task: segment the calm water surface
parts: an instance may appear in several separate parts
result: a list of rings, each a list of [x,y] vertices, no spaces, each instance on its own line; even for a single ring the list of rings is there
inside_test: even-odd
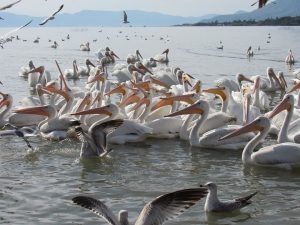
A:
[[[91,213],[71,203],[72,197],[82,194],[104,200],[116,213],[121,209],[128,209],[132,224],[144,205],[158,195],[184,188],[195,187],[208,181],[218,182],[220,198],[226,199],[235,198],[254,191],[259,191],[252,205],[235,214],[216,215],[208,216],[203,212],[204,200],[169,224],[300,224],[300,171],[245,167],[241,162],[241,152],[230,152],[193,148],[186,142],[178,140],[147,140],[143,143],[115,146],[110,158],[79,160],[80,142],[72,140],[65,140],[61,142],[49,142],[36,137],[30,139],[36,150],[29,152],[20,138],[0,138],[0,224],[107,224]],[[292,76],[292,70],[300,66],[298,62],[292,68],[283,63],[289,48],[293,50],[296,60],[300,58],[300,27],[217,27],[197,28],[172,27],[168,28],[32,28],[21,30],[18,35],[28,42],[16,41],[6,44],[4,49],[0,49],[1,72],[0,79],[4,84],[0,91],[12,93],[14,100],[16,107],[22,98],[30,94],[27,82],[18,76],[19,68],[32,59],[36,65],[45,65],[54,78],[58,73],[54,63],[55,58],[61,63],[63,69],[71,67],[74,58],[82,65],[86,58],[95,59],[95,51],[109,45],[123,61],[128,53],[140,49],[143,56],[150,57],[160,52],[166,48],[170,48],[170,66],[177,65],[203,81],[205,87],[213,85],[213,81],[223,76],[234,76],[238,71],[248,75],[265,74],[267,66],[272,66],[276,71],[283,70],[289,81]],[[88,53],[79,51],[79,44],[90,41],[92,51]],[[245,53],[250,44],[254,50],[255,56],[250,60],[245,57]],[[49,39],[58,41],[59,48],[55,50],[50,48]],[[83,87],[86,80],[82,79],[70,84]],[[225,50],[215,49],[221,40]],[[274,139],[268,138],[264,145],[275,143]],[[34,44],[33,40],[40,36],[40,44]],[[68,33],[72,39],[62,42]],[[0,35],[5,33],[8,29],[0,29]],[[270,43],[266,43],[269,32],[271,36]],[[272,102],[277,102],[280,96],[276,95]]]

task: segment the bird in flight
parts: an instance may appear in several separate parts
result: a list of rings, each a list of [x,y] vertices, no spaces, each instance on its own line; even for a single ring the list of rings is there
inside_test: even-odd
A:
[[[28,22],[24,25],[20,27],[8,32],[2,36],[0,36],[0,40],[1,44],[5,43],[4,39],[8,36],[15,32],[16,32],[21,29],[29,25],[32,21],[31,19],[29,22]]]
[[[21,1],[22,0],[19,0],[15,2],[4,6],[2,7],[0,7],[0,11],[5,10],[12,7],[13,6]]]
[[[124,10],[123,13],[123,23],[129,23],[127,14]]]
[[[265,6],[269,0],[260,0],[255,2],[250,6],[253,6],[257,4],[258,2],[259,4],[259,8],[261,8]],[[274,4],[276,4],[276,2],[271,2]]]
[[[52,15],[47,18],[41,23],[39,25],[41,26],[46,24],[49,20],[53,20],[55,17],[55,15],[63,9],[64,5],[61,5],[59,9],[52,14]]]

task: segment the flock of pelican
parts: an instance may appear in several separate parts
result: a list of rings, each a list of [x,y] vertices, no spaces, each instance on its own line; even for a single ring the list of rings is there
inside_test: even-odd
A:
[[[126,63],[115,63],[119,57],[108,46],[97,53],[97,59],[94,63],[87,59],[85,67],[78,67],[75,59],[71,68],[62,71],[58,62],[56,63],[59,73],[58,78],[54,78],[44,66],[36,67],[31,60],[28,66],[21,67],[18,75],[26,78],[30,88],[36,92],[35,96],[25,97],[17,107],[13,109],[13,95],[0,92],[1,100],[0,127],[11,128],[0,132],[0,136],[16,135],[24,139],[28,147],[33,148],[29,141],[30,136],[39,136],[45,139],[56,141],[75,138],[81,141],[80,157],[105,157],[112,152],[109,144],[124,144],[132,142],[142,142],[148,138],[179,138],[190,143],[192,147],[228,151],[241,151],[241,161],[247,165],[286,168],[290,169],[300,166],[300,91],[300,80],[294,79],[294,86],[288,91],[284,73],[280,71],[276,74],[273,68],[268,67],[265,74],[248,77],[238,72],[235,79],[223,78],[216,81],[213,87],[202,89],[202,82],[177,67],[168,67],[169,57],[169,48],[151,58],[144,58],[139,50],[127,56]],[[145,206],[136,224],[150,224],[148,223],[160,224],[193,205],[209,192],[205,205],[205,211],[231,211],[250,204],[249,200],[255,193],[243,198],[223,203],[218,200],[215,184],[209,183],[202,187],[194,189],[185,189],[159,197]],[[122,211],[118,221],[102,202],[85,196],[73,198],[75,203],[90,209],[102,216],[112,224],[127,224],[127,212]],[[282,100],[272,110],[270,106],[269,93],[286,92]],[[71,89],[68,84],[68,80],[77,79],[82,76],[87,77],[85,89],[75,87]],[[268,134],[277,134],[278,144],[258,148]],[[171,202],[165,203],[166,196],[172,196]],[[180,195],[191,191],[192,199],[188,194]],[[297,90],[299,94],[292,94]]]

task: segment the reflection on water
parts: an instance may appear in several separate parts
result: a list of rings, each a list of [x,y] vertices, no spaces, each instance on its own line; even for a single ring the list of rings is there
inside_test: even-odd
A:
[[[170,224],[297,224],[300,220],[299,213],[300,186],[299,170],[288,170],[246,167],[241,162],[241,151],[223,151],[193,148],[185,141],[177,140],[161,140],[149,139],[143,143],[114,146],[110,157],[103,159],[79,159],[80,145],[79,141],[67,140],[60,142],[48,142],[37,137],[29,138],[35,150],[29,152],[23,141],[18,138],[0,138],[1,149],[0,154],[0,224],[106,224],[104,221],[83,209],[72,204],[71,199],[78,194],[89,195],[102,200],[116,212],[121,209],[127,209],[132,223],[146,202],[162,194],[184,188],[195,187],[210,181],[218,183],[220,199],[235,199],[255,190],[259,192],[253,199],[253,203],[235,214],[206,214],[203,209],[204,199]],[[298,61],[293,67],[283,63],[289,48],[293,50],[296,60],[300,57],[300,27],[295,27],[173,27],[169,28],[103,28],[101,33],[95,28],[33,28],[21,30],[18,37],[29,41],[8,43],[0,52],[1,70],[0,80],[5,84],[0,91],[12,93],[14,100],[14,106],[18,106],[21,99],[33,93],[29,90],[27,81],[17,76],[19,69],[31,60],[37,65],[44,65],[54,78],[59,75],[53,60],[58,60],[63,70],[71,67],[73,59],[83,66],[86,58],[90,58],[95,63],[95,52],[100,48],[111,47],[124,64],[127,54],[139,49],[146,58],[153,56],[166,48],[170,48],[170,66],[179,66],[197,78],[201,79],[205,87],[212,86],[214,81],[223,76],[235,77],[236,73],[240,72],[250,76],[258,74],[265,76],[267,67],[271,65],[276,71],[283,70],[288,82],[292,77],[292,70],[299,67]],[[48,39],[59,41],[69,33],[70,40],[59,43],[59,49],[51,49]],[[283,97],[284,93],[269,94],[272,107]],[[87,41],[91,43],[91,52],[79,52],[79,45]],[[87,78],[69,82],[71,87],[77,86],[84,88]],[[251,44],[255,56],[249,60],[246,55],[246,51]],[[275,143],[274,137],[268,137],[263,146]],[[270,44],[266,44],[266,37],[269,32],[273,35]],[[39,45],[31,43],[37,36],[41,37]],[[222,51],[216,49],[221,39],[224,46]],[[161,41],[159,37],[168,37],[169,42]],[[126,35],[130,36],[130,42],[125,39]],[[5,33],[6,29],[0,29],[0,33]],[[93,38],[99,41],[92,42]]]

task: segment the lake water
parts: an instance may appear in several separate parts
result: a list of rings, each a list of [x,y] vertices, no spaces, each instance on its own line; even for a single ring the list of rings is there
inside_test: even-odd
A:
[[[242,196],[254,191],[260,191],[253,199],[253,204],[243,209],[241,213],[207,216],[204,212],[204,199],[177,219],[167,224],[282,224],[291,225],[300,223],[300,171],[290,171],[274,169],[245,167],[241,161],[241,152],[224,152],[190,147],[188,143],[180,140],[147,140],[143,143],[114,146],[110,158],[78,160],[81,145],[78,141],[66,140],[59,142],[48,142],[37,137],[30,139],[36,150],[30,153],[24,144],[18,137],[0,138],[0,224],[107,224],[86,210],[73,204],[71,200],[75,195],[88,195],[105,201],[116,213],[121,209],[128,209],[132,224],[145,203],[162,194],[184,188],[194,187],[212,180],[218,184],[220,199],[229,199]],[[292,49],[296,60],[300,58],[300,27],[195,27],[123,28],[30,28],[19,31],[19,37],[28,41],[14,41],[5,45],[0,51],[1,72],[0,79],[4,84],[0,90],[12,94],[14,98],[14,105],[18,106],[18,101],[30,94],[27,82],[18,76],[19,68],[27,64],[32,59],[36,66],[44,64],[54,77],[59,74],[53,60],[58,60],[63,69],[71,67],[73,58],[81,65],[87,57],[95,61],[95,53],[98,49],[108,46],[120,57],[122,63],[129,52],[133,53],[138,48],[144,57],[151,57],[167,48],[170,49],[170,66],[178,66],[203,81],[205,87],[212,86],[214,81],[222,76],[234,76],[238,71],[247,75],[265,74],[268,66],[284,71],[288,81],[292,78],[292,69],[300,67],[298,62],[292,67],[287,66],[284,62],[288,49]],[[79,51],[79,44],[90,41],[92,51],[88,53]],[[250,61],[245,54],[249,46],[253,48],[255,55]],[[58,41],[59,49],[51,49],[49,39]],[[82,79],[70,84],[83,87],[86,80]],[[273,144],[275,140],[268,138],[264,145]],[[224,46],[224,50],[217,50],[220,40]],[[36,37],[40,37],[40,44],[32,43]],[[61,42],[62,38],[66,39],[68,33],[72,39]],[[10,29],[0,29],[0,36],[4,33]],[[271,36],[270,43],[266,43],[269,32]]]

